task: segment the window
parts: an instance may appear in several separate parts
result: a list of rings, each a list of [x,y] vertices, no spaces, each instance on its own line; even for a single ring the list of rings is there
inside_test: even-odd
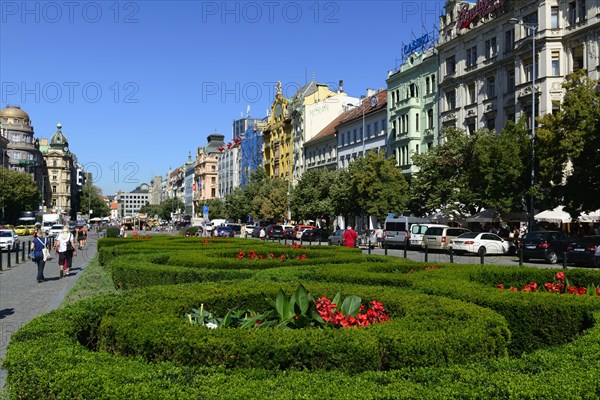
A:
[[[53,167],[57,167],[57,161],[55,160],[53,160],[52,165],[53,163]]]
[[[451,75],[455,73],[455,56],[451,56],[446,59],[446,73],[447,75]]]
[[[419,113],[416,113],[415,118],[415,130],[418,131],[419,131]]]
[[[21,155],[20,151],[14,151],[13,154],[13,158],[17,159],[21,159]]]
[[[446,110],[451,110],[455,108],[456,108],[456,94],[455,90],[451,90],[446,92]]]
[[[514,28],[505,32],[505,52],[511,52],[514,48],[514,41],[515,33]]]
[[[56,193],[57,191],[57,187],[58,186],[54,185],[52,187],[52,193]]]
[[[554,29],[558,29],[559,27],[559,7],[557,6],[552,6],[551,9],[551,28]]]
[[[467,133],[470,135],[474,134],[476,127],[475,121],[474,118],[471,118],[467,123]]]
[[[525,82],[527,82],[532,81],[533,77],[533,59],[529,59],[524,61],[524,65],[523,65],[525,77]]]
[[[435,88],[436,84],[435,75],[432,75],[431,78],[431,82],[432,92],[435,92]]]
[[[366,137],[367,139],[371,137],[371,126],[372,125],[368,124],[366,126]]]
[[[580,23],[584,22],[587,18],[586,13],[586,4],[585,0],[579,0],[579,10],[578,14],[579,20]]]
[[[524,17],[523,20],[524,25],[535,26],[537,26],[538,22],[538,18],[537,11],[536,11]],[[525,35],[528,37],[532,36],[534,29],[526,28],[525,29]]]
[[[216,197],[216,190],[217,189],[213,188],[211,190],[211,197]]]
[[[476,46],[469,49],[467,49],[467,57],[466,64],[467,68],[472,68],[476,66],[477,60],[477,53]]]
[[[486,121],[486,126],[488,130],[494,130],[495,128],[495,118],[488,118]]]
[[[467,85],[468,98],[468,104],[474,104],[476,101],[476,93],[475,84],[476,83],[472,82]]]
[[[487,94],[488,98],[492,98],[496,96],[495,85],[495,77],[494,76],[486,78]]]
[[[386,119],[385,118],[381,120],[381,134],[385,134],[387,129],[386,123]],[[376,122],[375,124],[375,133],[379,132],[378,131],[378,126]]]
[[[430,89],[430,81],[429,77],[427,77],[425,78],[426,88],[426,94],[429,94],[431,92]]]
[[[509,93],[514,92],[515,86],[515,72],[513,68],[509,68],[507,71],[507,82],[506,93]]]
[[[58,180],[57,175],[55,174],[53,174],[52,179],[54,181]]]
[[[576,21],[576,2],[570,2],[568,6],[568,21],[570,26],[575,25]]]
[[[427,112],[428,124],[428,128],[430,128],[430,129],[434,127],[433,124],[434,124],[433,115],[433,109],[429,109]]]
[[[353,132],[353,142],[356,143],[357,141],[357,129],[354,129]]]
[[[559,64],[560,58],[560,52],[558,51],[552,51],[551,68],[553,77],[554,76],[559,76],[560,74],[560,62]]]
[[[497,41],[495,37],[485,41],[486,60],[489,60],[495,57],[497,53]]]
[[[215,177],[211,177],[211,184],[215,184],[216,182],[216,178]]]

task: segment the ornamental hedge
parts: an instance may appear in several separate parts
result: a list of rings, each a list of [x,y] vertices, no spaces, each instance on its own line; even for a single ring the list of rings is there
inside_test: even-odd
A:
[[[99,255],[112,273],[117,287],[138,289],[121,291],[118,295],[85,300],[35,319],[12,336],[4,366],[8,372],[8,382],[13,398],[172,399],[176,398],[367,399],[529,398],[600,399],[600,328],[595,324],[600,315],[600,297],[520,290],[531,282],[553,282],[557,270],[500,266],[424,264],[391,257],[363,255],[354,249],[307,246],[306,250],[250,240],[155,237],[148,239],[106,239],[99,242]],[[233,308],[264,309],[280,288],[289,294],[301,282],[312,294],[331,296],[338,291],[361,296],[364,301],[381,300],[391,316],[391,321],[362,328],[299,330],[210,329],[187,324],[182,315],[201,304],[218,314]],[[573,286],[600,286],[600,273],[593,270],[564,270]],[[241,252],[286,253],[286,261],[235,258]],[[517,292],[497,288],[498,284],[521,289]],[[298,253],[308,256],[303,260],[295,259]]]

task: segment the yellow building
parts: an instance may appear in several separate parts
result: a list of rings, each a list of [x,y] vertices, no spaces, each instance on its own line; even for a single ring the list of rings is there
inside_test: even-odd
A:
[[[319,84],[313,80],[297,91],[291,99],[285,98],[282,92],[281,83],[277,82],[275,99],[272,105],[266,128],[263,132],[264,151],[263,160],[266,173],[270,178],[278,177],[286,179],[293,179],[292,169],[294,164],[293,156],[295,147],[302,147],[304,139],[304,114],[305,106],[310,105],[334,96],[336,92],[330,90],[327,85]]]
[[[46,183],[43,191],[45,206],[50,210],[57,213],[69,215],[71,213],[73,192],[72,194],[73,185],[72,181],[73,177],[75,158],[74,154],[69,151],[68,140],[61,130],[62,126],[58,123],[56,132],[51,138],[47,146],[44,138],[41,140],[40,147],[46,168]]]

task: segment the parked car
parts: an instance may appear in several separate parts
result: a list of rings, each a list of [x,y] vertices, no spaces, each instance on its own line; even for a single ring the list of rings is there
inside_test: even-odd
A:
[[[469,230],[464,228],[452,227],[429,227],[423,236],[423,240],[422,247],[428,249],[447,250],[450,242],[455,238],[459,236],[464,233],[469,232]]]
[[[423,243],[423,237],[425,233],[429,227],[447,227],[447,225],[439,224],[421,223],[413,224],[410,229],[410,241],[409,239],[410,246],[421,248]]]
[[[596,261],[595,254],[598,246],[600,246],[600,236],[598,235],[584,237],[583,239],[582,239],[568,245],[567,248],[567,261],[573,263],[577,266],[584,267],[600,267]]]
[[[333,234],[329,236],[328,241],[329,245],[337,245],[342,246],[343,244],[343,240],[342,236],[344,232],[344,230],[336,230]]]
[[[9,252],[15,250],[15,252],[18,248],[20,241],[17,234],[11,229],[0,229],[0,250],[5,250]]]
[[[411,238],[411,227],[415,224],[431,223],[429,219],[410,216],[404,216],[388,216],[384,223],[384,238],[383,240],[386,245],[390,247],[399,246],[405,246],[406,240]]]
[[[284,237],[288,239],[293,239],[295,238],[295,234],[296,228],[294,225],[282,225],[282,227],[284,231]]]
[[[531,259],[543,259],[550,264],[554,264],[563,259],[563,255],[569,245],[572,241],[566,233],[558,231],[533,231],[528,233],[521,241],[520,246],[523,252],[523,260],[528,261]]]
[[[240,235],[241,233],[242,228],[241,224],[233,223],[226,223],[225,226],[227,226],[231,227],[234,232],[234,234],[236,234]]]
[[[321,241],[323,242],[328,241],[329,232],[325,229],[321,228],[315,228],[311,229],[305,229],[301,236],[301,240],[310,242]]]
[[[284,239],[285,237],[285,232],[282,226],[280,225],[268,225],[265,230],[266,235],[266,239]]]
[[[253,238],[258,238],[260,237],[260,233],[261,227],[259,226],[253,226],[255,227],[251,227],[251,232],[250,230],[249,233]],[[246,228],[249,229],[250,229],[250,228]]]
[[[55,224],[56,225],[52,225],[50,229],[48,231],[47,236],[52,237],[57,237],[63,231],[64,227],[63,225]]]
[[[25,236],[29,234],[29,232],[28,228],[24,225],[19,225],[14,228],[14,232],[18,235],[23,236]]]
[[[496,234],[485,232],[466,232],[455,238],[451,242],[450,247],[457,253],[463,252],[476,253],[481,256],[485,256],[487,254],[508,254],[512,243],[503,239]]]
[[[235,235],[234,230],[229,226],[216,226],[214,236],[217,237],[234,237]]]
[[[301,232],[302,234],[304,230],[308,229],[312,229],[316,228],[315,226],[311,225],[297,225],[295,228],[295,236],[298,241],[301,237]]]

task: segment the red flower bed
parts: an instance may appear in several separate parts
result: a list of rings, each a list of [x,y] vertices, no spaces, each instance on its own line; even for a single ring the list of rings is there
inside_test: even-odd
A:
[[[235,257],[238,259],[242,259],[246,258],[253,259],[267,260],[272,259],[284,260],[289,259],[305,260],[307,258],[306,254],[303,254],[294,258],[287,256],[283,253],[276,257],[274,253],[269,253],[269,255],[258,254],[252,249],[247,255],[244,251],[240,251]]]
[[[565,293],[570,293],[576,295],[583,295],[587,294],[600,296],[600,288],[595,286],[591,287],[592,291],[588,291],[588,288],[574,286],[568,281],[563,271],[556,273],[555,278],[555,282],[547,282],[542,286],[547,292],[564,294]],[[536,282],[532,282],[525,285],[522,289],[523,292],[538,292],[538,285]],[[505,287],[501,283],[495,286],[499,289],[505,290]],[[520,290],[516,287],[510,287],[510,291],[516,292]]]

